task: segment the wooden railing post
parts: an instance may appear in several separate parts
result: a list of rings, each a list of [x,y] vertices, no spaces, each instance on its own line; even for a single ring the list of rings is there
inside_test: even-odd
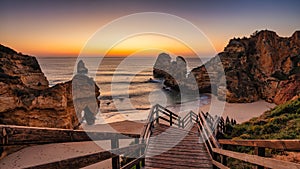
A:
[[[170,126],[172,126],[172,111],[170,114]]]
[[[141,154],[142,148],[139,148],[136,152],[136,158],[139,158]],[[134,142],[136,143],[134,144],[139,144],[139,138],[135,138]],[[140,169],[140,164],[139,162],[136,166],[136,169]]]
[[[155,110],[156,118],[156,122],[159,123],[159,108],[157,104],[156,106],[156,112]]]
[[[221,158],[221,163],[225,166],[227,166],[227,156],[222,155]],[[222,148],[225,149],[227,148],[227,145],[222,145]]]
[[[120,161],[119,156],[120,155],[116,154],[117,156],[112,158],[112,168],[115,169],[119,169],[120,167]],[[119,141],[118,137],[114,137],[116,138],[112,138],[111,141],[111,149],[119,148]]]
[[[213,152],[212,151],[212,156],[215,161],[217,161],[217,154]],[[213,169],[219,169],[217,166],[213,165]]]
[[[145,155],[141,162],[141,166],[144,167],[145,165]],[[145,147],[142,147],[141,150],[141,154],[144,155],[145,153]],[[142,142],[144,145],[144,140]]]
[[[178,125],[179,129],[181,126],[183,128],[181,124],[181,117],[178,117]]]
[[[255,147],[255,152],[254,150],[255,155],[257,155],[261,157],[265,157],[265,148],[261,147]],[[264,166],[257,166],[256,169],[264,169]]]

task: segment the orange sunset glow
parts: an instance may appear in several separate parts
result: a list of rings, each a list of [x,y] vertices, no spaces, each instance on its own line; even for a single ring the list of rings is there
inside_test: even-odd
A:
[[[159,35],[155,35],[147,34],[149,35],[144,35],[134,36],[130,38],[124,40],[112,47],[110,51],[108,51],[107,56],[128,56],[138,51],[146,50],[150,50],[154,49],[163,51],[167,51],[176,55],[187,56],[195,56],[194,51],[187,46],[189,45],[186,45],[178,40],[164,36]],[[157,54],[155,53],[151,53],[147,52],[147,55],[152,54]],[[209,52],[211,51],[206,51]]]
[[[171,14],[185,19],[195,25],[211,42],[214,48],[217,52],[221,52],[232,37],[242,37],[246,35],[250,35],[257,30],[264,29],[269,29],[275,31],[281,36],[290,36],[296,29],[300,27],[299,18],[299,11],[296,4],[293,8],[287,3],[283,2],[276,4],[265,2],[241,2],[237,1],[223,2],[198,2],[196,1],[187,3],[171,1],[167,3],[144,2],[134,1],[129,2],[117,1],[114,3],[108,3],[104,1],[93,1],[89,2],[81,1],[77,1],[73,3],[67,1],[61,2],[21,2],[16,3],[8,1],[4,1],[0,7],[0,39],[1,43],[24,53],[40,57],[56,57],[77,56],[90,38],[100,29],[106,25],[119,18],[128,15],[141,12],[159,12]],[[138,49],[154,47],[163,49],[184,55],[192,55],[183,44],[171,40],[146,37],[140,37],[127,40],[116,46],[110,52],[111,55],[125,55]],[[216,53],[209,52],[203,47],[200,52],[206,53],[206,55],[212,55]],[[96,47],[91,53],[101,50],[101,43]],[[124,28],[123,27],[112,31],[112,35],[119,32]],[[143,41],[137,43],[138,39]],[[168,30],[172,31],[171,26]],[[166,42],[165,44],[159,42]]]

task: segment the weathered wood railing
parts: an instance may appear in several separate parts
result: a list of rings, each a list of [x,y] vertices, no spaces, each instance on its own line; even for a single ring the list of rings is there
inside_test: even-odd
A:
[[[32,127],[22,126],[4,125],[0,125],[0,147],[24,145],[46,144],[53,143],[78,142],[86,141],[103,140],[111,140],[111,150],[107,151],[103,150],[95,153],[80,156],[47,163],[40,165],[28,167],[32,169],[49,168],[78,168],[83,167],[106,160],[107,159],[112,158],[112,169],[120,168],[120,159],[119,155],[126,153],[133,152],[137,153],[137,156],[141,156],[144,154],[145,144],[139,143],[140,134],[122,133],[101,132],[93,131],[74,130],[66,129],[50,128]],[[130,146],[119,148],[119,139],[135,139],[135,144]],[[125,165],[123,168],[127,169]],[[138,166],[135,168],[139,168],[139,164]]]
[[[216,132],[213,132],[214,127],[217,124],[217,129],[221,128],[217,123],[220,119],[215,119],[206,118],[204,113],[200,112],[197,117],[199,117],[197,121],[199,132],[212,159],[215,168],[228,169],[227,164],[227,158],[231,158],[247,162],[255,166],[259,169],[266,168],[275,168],[280,169],[293,168],[298,169],[300,168],[300,164],[295,163],[271,158],[265,158],[265,148],[267,148],[279,150],[300,151],[300,140],[230,140],[232,139],[225,140],[223,139],[217,140],[216,136]],[[254,147],[256,151],[255,150],[256,155],[252,155],[244,153],[236,152],[224,149],[225,145],[243,146]]]
[[[214,168],[229,169],[227,165],[227,157],[232,158],[253,164],[259,168],[276,168],[280,169],[291,168],[300,168],[300,164],[269,158],[264,157],[264,148],[270,148],[286,150],[299,151],[300,149],[300,140],[245,140],[241,141],[231,140],[218,140],[217,137],[218,134],[225,134],[228,130],[228,125],[235,125],[236,121],[227,117],[225,121],[222,117],[215,116],[213,118],[210,114],[201,112],[197,114],[191,111],[184,117],[182,118],[168,110],[159,105],[153,107],[151,112],[148,117],[148,123],[146,123],[142,135],[143,139],[146,143],[149,138],[151,134],[152,129],[156,123],[159,123],[159,118],[169,123],[170,126],[174,125],[184,129],[193,123],[197,123],[199,135],[203,141],[208,152],[212,160]],[[256,148],[257,155],[252,155],[244,153],[234,152],[229,150],[223,149],[224,145],[252,146]],[[162,118],[159,114],[167,116]]]
[[[293,168],[298,169],[300,168],[300,164],[290,162],[271,158],[266,158],[265,155],[265,150],[266,148],[284,151],[300,151],[300,140],[228,140],[220,139],[219,142],[222,146],[222,147],[226,147],[225,145],[241,146],[254,147],[255,149],[255,155],[253,155],[242,153],[227,150],[223,149],[215,149],[214,153],[222,154],[224,159],[223,164],[227,164],[227,162],[226,158],[230,157],[239,160],[250,163],[257,166],[258,169],[269,168],[276,168],[280,169]]]
[[[226,124],[236,124],[235,120],[224,119],[217,116],[213,117],[206,113],[201,112],[197,114],[191,111],[186,116],[182,118],[169,110],[157,104],[153,106],[141,134],[117,133],[90,131],[46,128],[4,125],[0,125],[0,147],[12,146],[16,145],[39,144],[57,143],[86,141],[97,140],[111,140],[111,151],[103,151],[81,156],[30,167],[35,169],[46,168],[72,168],[76,165],[76,168],[84,167],[107,159],[112,158],[112,169],[120,168],[119,155],[132,152],[136,154],[136,158],[122,167],[122,169],[129,169],[133,167],[138,169],[142,166],[145,166],[145,152],[153,127],[162,120],[171,126],[176,126],[185,129],[195,123],[197,124],[199,135],[203,141],[215,168],[228,169],[227,162],[227,158],[232,158],[253,164],[259,168],[277,168],[281,169],[290,168],[300,168],[300,164],[264,157],[265,155],[265,148],[290,151],[300,151],[300,140],[226,140],[222,139],[218,140],[216,137],[218,133],[222,133],[226,132]],[[256,155],[252,155],[233,151],[225,149],[226,145],[255,147],[256,151]],[[130,138],[135,138],[135,144],[127,147],[119,148],[119,139],[127,139]]]
[[[0,146],[24,145],[33,144],[45,144],[52,143],[75,142],[89,141],[98,140],[122,139],[134,138],[139,138],[140,136],[139,134],[125,133],[100,132],[96,131],[73,130],[69,129],[52,128],[32,127],[22,126],[6,125],[0,125],[0,137],[1,139]]]
[[[154,124],[159,123],[160,120],[162,120],[166,122],[171,126],[175,125],[176,126],[181,127],[182,121],[180,117],[178,115],[167,109],[158,104],[156,104],[156,105],[152,107],[147,119],[147,122],[146,122],[142,131],[141,137],[144,142],[147,143],[151,134],[152,128],[156,125]]]
[[[198,112],[198,118],[196,122],[197,123],[199,135],[200,135],[202,140],[205,144],[205,146],[212,160],[214,167],[215,168],[230,169],[221,163],[216,160],[217,157],[215,155],[213,151],[216,148],[220,149],[221,147],[217,140],[215,136],[216,136],[214,132],[212,131],[212,127],[216,125],[217,124],[217,120],[212,121],[211,118],[209,124],[207,121],[208,118],[205,118],[205,117],[204,113],[200,112],[199,114]]]
[[[145,124],[141,134],[141,138],[146,144],[151,134],[152,129],[155,125],[155,124],[159,123],[160,120],[162,120],[171,126],[175,126],[181,128],[186,128],[189,124],[194,122],[197,118],[197,114],[191,111],[184,117],[182,118],[176,114],[169,110],[158,104],[156,104],[156,105],[152,107],[147,119],[147,121]]]

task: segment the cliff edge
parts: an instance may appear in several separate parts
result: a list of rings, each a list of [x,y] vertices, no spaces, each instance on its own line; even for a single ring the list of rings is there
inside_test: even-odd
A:
[[[300,95],[300,31],[296,31],[291,37],[280,37],[273,31],[264,30],[255,33],[248,38],[237,38],[231,39],[223,51],[206,63],[192,70],[184,80],[180,79],[180,85],[191,90],[197,90],[201,93],[206,92],[210,92],[214,94],[218,94],[219,99],[238,103],[253,102],[261,99],[278,104],[283,103],[295,97]],[[165,84],[175,89],[179,89],[178,84],[174,83],[174,79],[165,78]],[[156,67],[154,67],[154,73],[159,72]],[[196,79],[197,85],[190,83]],[[159,67],[165,67],[161,65]]]

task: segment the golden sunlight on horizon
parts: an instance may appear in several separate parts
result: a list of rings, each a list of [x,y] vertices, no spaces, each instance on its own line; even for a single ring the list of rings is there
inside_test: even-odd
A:
[[[155,49],[156,51],[169,52],[174,54],[178,56],[190,57],[194,57],[196,56],[195,52],[190,49],[188,44],[185,44],[179,40],[161,35],[149,34],[144,35],[139,35],[128,38],[119,42],[114,46],[106,53],[101,49],[101,45],[97,45],[91,48],[85,53],[89,56],[102,56],[123,57],[128,56],[139,51],[146,51],[150,49]],[[16,42],[12,44],[8,43],[2,43],[2,45],[7,46],[15,50],[24,54],[32,55],[38,57],[77,57],[80,53],[84,46],[86,42],[84,36],[76,37],[76,39],[72,38],[66,38],[61,41],[55,41],[49,36],[46,38],[40,39],[40,44],[33,41],[29,41],[25,44],[21,41]],[[215,48],[217,53],[222,52],[227,42],[226,42],[224,46],[221,42],[224,42],[213,38],[211,46]],[[201,53],[206,56],[211,56],[217,54],[213,51],[208,51],[211,49],[201,49]],[[145,52],[144,55],[147,56],[152,56],[156,57],[158,53]]]
[[[128,38],[121,41],[111,48],[106,54],[106,56],[129,56],[137,52],[144,51],[149,51],[147,52],[142,52],[141,56],[157,56],[157,51],[160,51],[174,54],[175,55],[179,55],[187,57],[194,57],[196,56],[195,52],[191,49],[190,50],[189,46],[179,41],[179,40],[164,36],[160,35],[151,34],[147,34],[145,35],[139,35],[131,37]],[[152,51],[154,52],[149,52]]]

